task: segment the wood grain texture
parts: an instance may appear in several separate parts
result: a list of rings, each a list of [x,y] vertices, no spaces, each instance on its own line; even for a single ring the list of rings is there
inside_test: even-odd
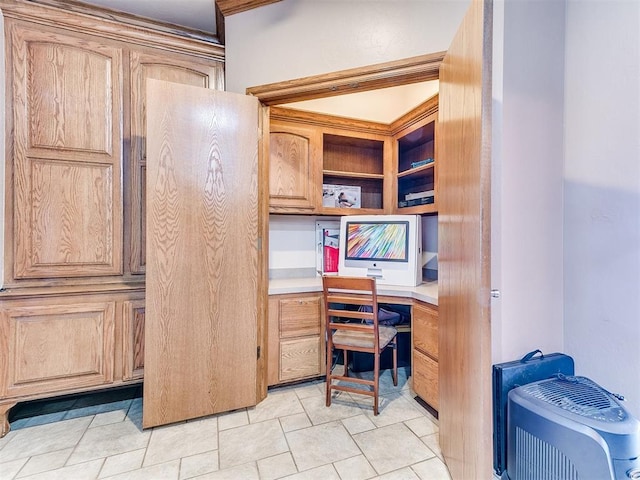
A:
[[[149,79],[147,83],[147,184],[147,295],[145,337],[144,428],[254,405],[257,397],[256,361],[259,301],[258,142],[258,101],[254,98]]]
[[[216,0],[216,6],[224,16],[227,16],[246,11],[273,3],[279,2],[281,0]]]
[[[64,391],[68,389],[109,383],[113,381],[115,306],[114,302],[100,303],[83,303],[80,299],[75,303],[65,303],[44,305],[35,303],[19,306],[9,306],[0,312],[2,345],[0,367],[0,378],[7,379],[1,385],[0,397],[26,396],[35,393]]]
[[[438,136],[439,176],[439,331],[440,445],[453,480],[465,480],[475,478],[492,478],[491,356],[490,291],[490,236],[491,42],[491,1],[473,0],[443,62],[440,74],[440,100]]]
[[[71,0],[0,0],[0,7],[5,18],[14,18],[36,23],[40,25],[78,33],[88,34],[111,40],[124,42],[141,47],[165,48],[207,58],[214,57],[224,62],[224,48],[216,36],[200,31],[148,19]]]
[[[422,303],[416,303],[412,309],[412,321],[413,343],[414,348],[429,356],[436,361],[438,360],[439,352],[438,317],[438,311],[436,307]]]
[[[438,79],[440,64],[445,52],[434,53],[375,65],[351,69],[254,87],[247,89],[247,93],[257,97],[264,105],[275,105],[317,98],[321,98],[408,84],[423,81]]]
[[[144,364],[144,334],[145,304],[144,300],[125,301],[123,306],[122,333],[122,361],[123,369],[122,376],[124,380],[143,379]]]
[[[305,337],[296,339],[284,340],[280,342],[280,366],[279,381],[289,381],[298,380],[310,377],[322,375],[323,371],[323,366],[322,343],[319,334],[315,336]]]
[[[303,297],[282,299],[279,306],[280,316],[280,338],[284,338],[309,335],[319,335],[321,330],[321,296],[317,295]]]
[[[217,61],[201,59],[190,56],[147,49],[143,51],[132,51],[130,55],[131,105],[130,180],[130,210],[129,215],[130,247],[129,267],[133,274],[145,274],[146,244],[146,214],[145,210],[146,196],[146,87],[147,78],[206,88],[222,89],[223,63]]]
[[[321,135],[317,129],[307,128],[276,121],[272,121],[270,127],[269,184],[269,202],[270,210],[274,212],[283,212],[292,209],[297,210],[310,211],[314,209],[317,201],[316,166],[320,160],[321,142]]]
[[[13,119],[14,225],[14,274],[15,278],[60,277],[122,274],[122,198],[120,181],[122,160],[121,143],[122,55],[120,49],[98,44],[89,38],[78,38],[38,29],[30,29],[7,20],[8,35],[10,39]]]
[[[440,409],[439,396],[439,370],[437,361],[415,349],[412,356],[412,375],[413,389],[417,395],[437,411]]]

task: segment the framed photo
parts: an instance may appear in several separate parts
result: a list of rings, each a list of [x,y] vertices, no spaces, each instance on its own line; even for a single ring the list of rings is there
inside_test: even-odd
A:
[[[323,207],[340,208],[361,208],[361,188],[357,186],[341,185],[323,184]]]

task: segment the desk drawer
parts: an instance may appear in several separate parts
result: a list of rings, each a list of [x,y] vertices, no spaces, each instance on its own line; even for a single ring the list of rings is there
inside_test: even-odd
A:
[[[304,297],[292,298],[284,298],[279,300],[279,327],[280,338],[287,338],[311,335],[319,335],[321,332],[321,295],[313,295]]]
[[[413,357],[412,373],[413,379],[413,388],[417,395],[435,409],[438,410],[438,400],[439,396],[438,383],[438,365],[436,361],[418,351],[414,350]]]
[[[419,304],[414,305],[412,315],[414,348],[419,350],[436,360],[438,359],[438,347],[439,343],[438,334],[438,310],[432,307]]]
[[[324,369],[322,343],[318,335],[301,339],[285,340],[280,342],[280,364],[279,381],[295,380],[307,377],[323,375]]]

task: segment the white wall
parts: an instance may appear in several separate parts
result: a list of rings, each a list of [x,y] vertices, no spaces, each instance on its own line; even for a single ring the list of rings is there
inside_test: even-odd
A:
[[[379,63],[446,50],[471,0],[284,0],[277,3],[228,17],[225,22],[226,50],[226,89],[243,94],[248,87]]]
[[[537,349],[549,353],[563,350],[562,212],[563,130],[564,41],[565,13],[564,2],[555,0],[521,0],[494,2],[494,34],[492,184],[492,287],[500,290],[501,298],[492,300],[492,350],[494,363],[518,359],[528,352]]]
[[[640,417],[640,59],[640,2],[628,0],[567,0],[564,203],[565,207],[564,238],[564,312],[565,348],[575,359],[578,373],[589,377],[608,389],[625,395],[635,416]]]

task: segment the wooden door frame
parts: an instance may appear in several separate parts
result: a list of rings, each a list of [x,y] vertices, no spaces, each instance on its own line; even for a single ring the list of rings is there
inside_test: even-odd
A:
[[[384,63],[313,76],[248,88],[245,93],[255,96],[266,106],[270,106],[319,98],[323,98],[421,82],[439,79],[439,68],[446,52],[438,52]]]

